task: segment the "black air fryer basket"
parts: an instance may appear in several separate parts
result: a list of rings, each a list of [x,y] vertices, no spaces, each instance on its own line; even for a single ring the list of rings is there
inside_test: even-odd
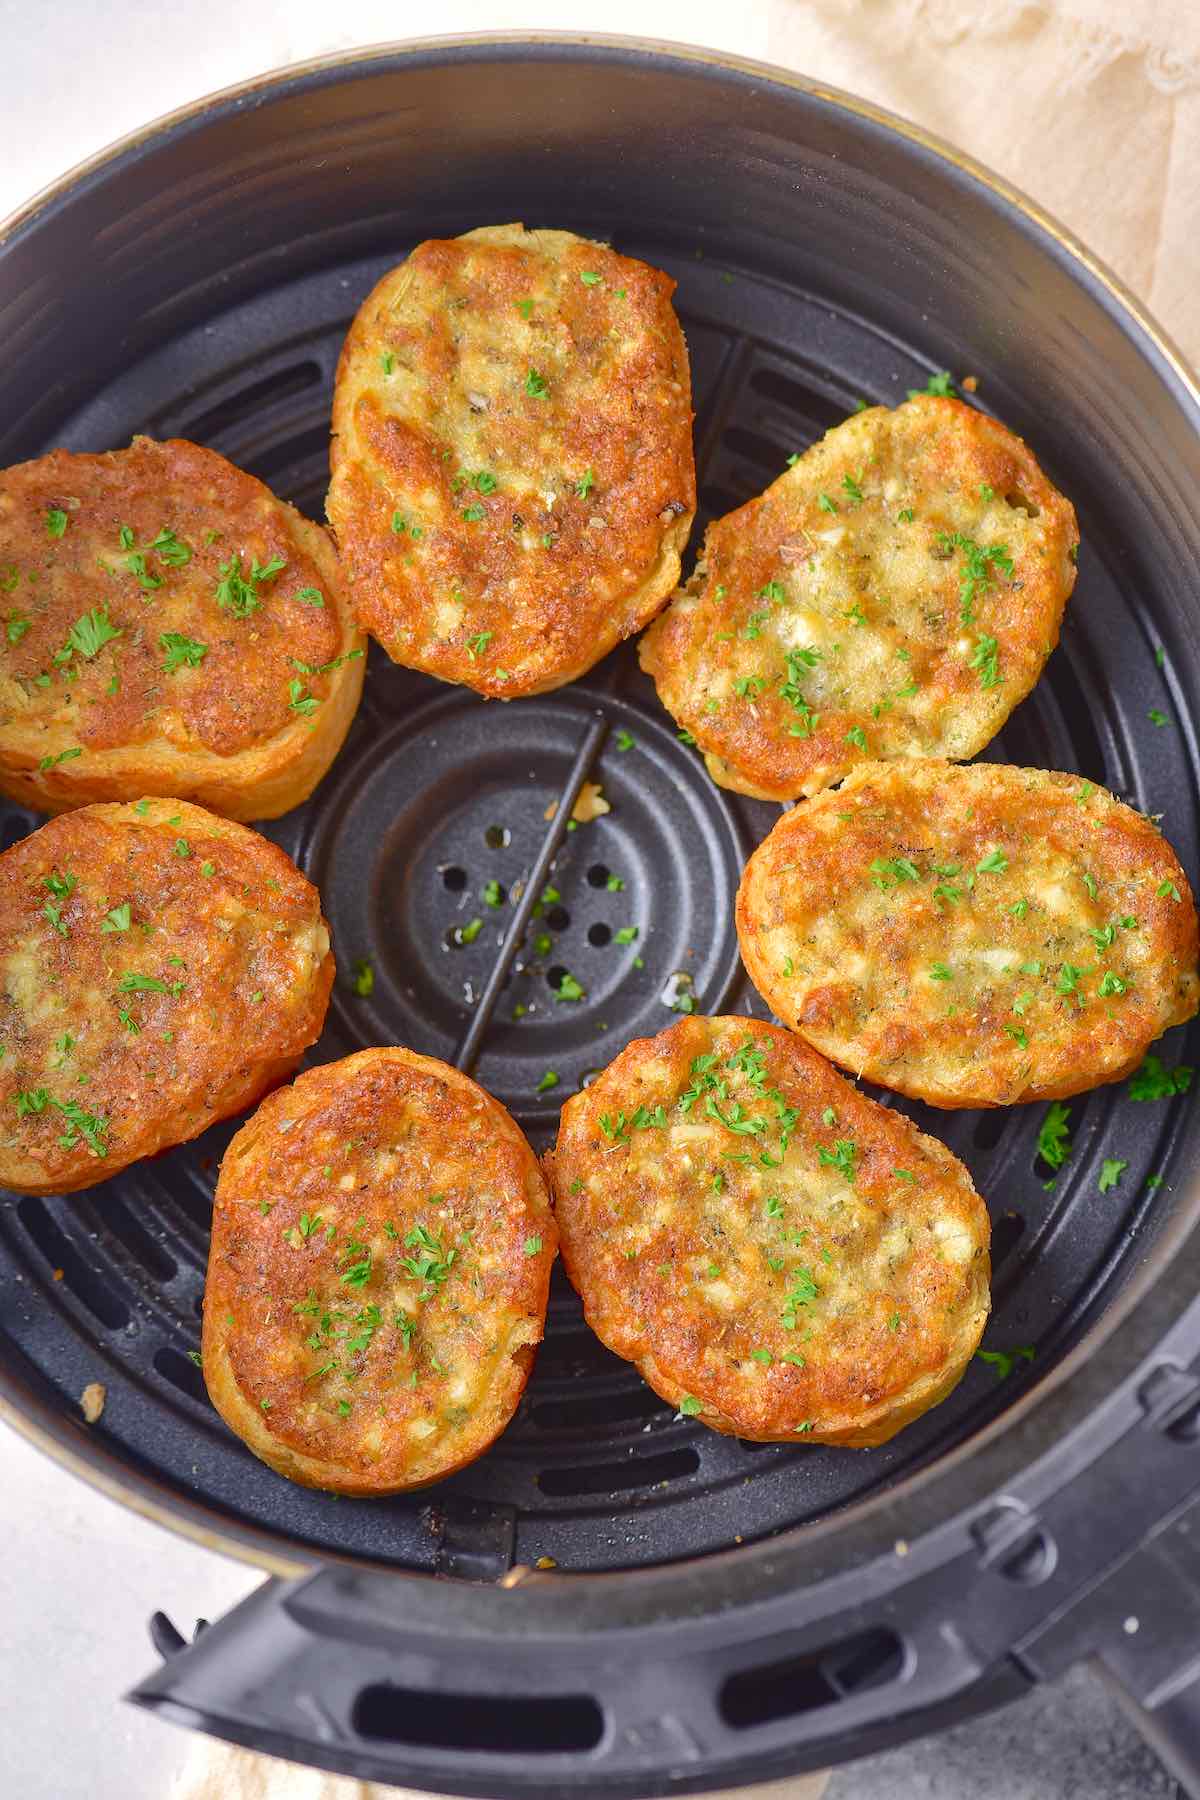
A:
[[[484,1796],[643,1795],[737,1785],[864,1753],[1011,1698],[1083,1656],[1099,1656],[1184,1779],[1200,1780],[1200,1185],[1200,1132],[1188,1098],[1139,1104],[1118,1087],[1070,1103],[1075,1150],[1056,1180],[1036,1155],[1041,1108],[943,1114],[900,1103],[966,1161],[993,1212],[995,1350],[1034,1349],[1005,1378],[978,1361],[950,1399],[881,1450],[746,1445],[677,1416],[588,1333],[568,1286],[556,1276],[546,1341],[517,1420],[484,1460],[430,1491],[386,1501],[336,1501],[278,1479],[223,1428],[194,1366],[214,1175],[232,1125],[71,1200],[8,1197],[0,1208],[0,1389],[4,1416],[66,1464],[160,1521],[261,1565],[274,1579],[189,1646],[159,1618],[164,1664],[135,1694],[140,1704],[225,1737],[359,1776]],[[703,53],[619,41],[506,39],[422,44],[319,64],[251,85],[171,118],[71,176],[0,233],[0,461],[179,434],[215,448],[322,517],[332,370],[351,315],[376,279],[420,239],[516,218],[602,236],[672,272],[693,363],[702,524],[758,490],[860,399],[892,405],[939,368],[978,378],[977,402],[1025,436],[1079,511],[1084,549],[1061,648],[987,756],[1082,774],[1156,815],[1195,875],[1200,694],[1200,392],[1168,344],[1104,272],[1022,199],[907,126],[794,77]],[[691,999],[702,1012],[762,1011],[738,963],[731,904],[741,864],[779,812],[714,788],[624,648],[570,689],[501,706],[371,658],[363,706],[337,763],[310,803],[267,829],[321,888],[342,973],[314,1062],[393,1041],[469,1066],[542,1147],[553,1138],[558,1100]],[[612,812],[569,831],[566,817],[582,780],[600,781]],[[95,1379],[108,1389],[102,1420],[86,1426],[77,1400]],[[10,806],[0,816],[6,846],[36,822]],[[1129,1163],[1118,1187],[1097,1191],[1103,1156]],[[565,969],[587,989],[573,1006],[552,998]],[[1190,1057],[1183,1033],[1157,1047],[1169,1065]],[[507,896],[499,913],[477,903],[492,879]],[[374,992],[354,991],[357,960],[373,964]],[[613,941],[626,924],[638,925],[637,957]]]

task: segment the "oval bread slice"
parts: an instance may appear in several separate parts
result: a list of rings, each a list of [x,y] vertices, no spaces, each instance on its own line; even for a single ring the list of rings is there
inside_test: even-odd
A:
[[[989,1220],[966,1170],[944,1146],[859,1092],[794,1035],[752,1019],[690,1017],[650,1040],[634,1041],[588,1089],[567,1101],[549,1169],[566,1270],[581,1296],[588,1325],[672,1404],[717,1430],[760,1441],[865,1445],[881,1444],[949,1393],[972,1357],[989,1312]]]
[[[128,449],[97,455],[58,451],[0,474],[0,792],[50,814],[92,802],[133,800],[147,794],[188,799],[239,820],[274,817],[305,800],[336,756],[356,709],[363,681],[364,643],[341,596],[338,566],[328,535],[215,452],[182,440],[135,439]]]
[[[864,760],[917,756],[968,758],[983,748],[1034,684],[1057,642],[1063,610],[1074,585],[1078,528],[1071,504],[1048,482],[1025,443],[997,422],[954,399],[922,396],[893,410],[870,408],[831,430],[761,495],[710,526],[694,577],[644,636],[639,653],[665,707],[694,736],[719,784],[761,798],[789,799],[818,792]]]
[[[25,1193],[68,1193],[101,1182],[136,1160],[194,1137],[214,1122],[251,1105],[288,1073],[322,1028],[335,966],[318,894],[281,849],[255,833],[184,802],[154,798],[127,805],[98,804],[57,817],[0,856],[0,1185]]]
[[[360,620],[394,660],[499,699],[537,693],[571,682],[653,616],[675,585],[696,505],[687,349],[670,301],[675,282],[655,268],[570,233],[505,225],[420,244],[365,300],[347,336],[335,384],[331,486],[327,506]]]
[[[211,1399],[231,1429],[277,1472],[301,1484],[359,1497],[393,1493],[434,1482],[479,1457],[507,1425],[520,1399],[543,1328],[557,1232],[534,1154],[508,1113],[468,1077],[440,1062],[400,1048],[377,1048],[308,1071],[268,1100],[234,1138],[223,1161],[216,1194],[204,1313],[203,1368]]]
[[[788,811],[747,863],[736,903],[741,952],[755,985],[777,1016],[853,1074],[943,1107],[990,1106],[1069,1096],[1129,1074],[1154,1039],[1198,1010],[1197,919],[1188,882],[1169,844],[1148,820],[1080,776],[998,765],[915,761],[860,765],[842,786]]]

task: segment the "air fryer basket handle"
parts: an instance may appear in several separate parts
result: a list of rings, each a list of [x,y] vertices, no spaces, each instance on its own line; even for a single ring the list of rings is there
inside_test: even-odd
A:
[[[860,1755],[1012,1698],[1089,1656],[1100,1662],[1161,1754],[1200,1800],[1200,1376],[1177,1358],[1159,1358],[1143,1368],[1052,1461],[1030,1471],[1023,1485],[891,1556],[737,1608],[583,1630],[570,1577],[523,1571],[515,1591],[479,1609],[480,1583],[408,1581],[390,1572],[336,1564],[298,1580],[272,1580],[168,1659],[129,1696],[138,1704],[230,1740],[362,1778],[447,1792],[553,1800],[575,1793],[619,1797],[692,1792],[768,1779]],[[177,1639],[159,1626],[158,1641],[170,1651]]]
[[[895,1741],[909,1716],[962,1695],[964,1713],[1005,1702],[1028,1685],[1012,1668],[985,1676],[959,1640],[934,1621],[899,1634],[846,1616],[753,1648],[755,1663],[770,1655],[784,1673],[738,1686],[749,1650],[745,1641],[724,1641],[728,1627],[715,1618],[707,1631],[679,1636],[675,1626],[613,1634],[612,1647],[514,1634],[503,1650],[407,1625],[402,1585],[390,1574],[341,1568],[293,1581],[269,1580],[229,1614],[177,1650],[129,1698],[181,1724],[270,1753],[379,1782],[446,1792],[556,1800],[570,1794],[625,1796],[692,1792],[797,1772]]]

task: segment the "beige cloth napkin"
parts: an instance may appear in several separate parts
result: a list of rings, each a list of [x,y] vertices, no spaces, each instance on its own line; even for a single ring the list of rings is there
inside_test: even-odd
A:
[[[773,61],[870,99],[946,138],[999,172],[1054,213],[1143,298],[1194,365],[1200,356],[1200,0],[1056,0],[1052,5],[1009,0],[770,0],[769,51]],[[373,1800],[402,1791],[336,1777],[198,1738],[191,1742],[171,1800]],[[827,1778],[819,1774],[742,1791],[746,1800],[819,1800]]]
[[[939,0],[771,0],[768,49],[772,60],[870,99],[937,133],[994,169],[1053,213],[1126,281],[1196,367],[1200,357],[1200,0]]]

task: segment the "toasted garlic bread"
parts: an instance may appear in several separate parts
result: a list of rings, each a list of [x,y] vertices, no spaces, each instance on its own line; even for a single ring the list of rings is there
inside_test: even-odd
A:
[[[95,1185],[138,1159],[197,1136],[212,1123],[252,1104],[288,1073],[322,1027],[335,967],[318,894],[281,849],[247,829],[189,804],[155,798],[125,805],[98,804],[57,817],[0,856],[0,1185],[25,1193],[66,1193]]]
[[[188,799],[239,820],[274,817],[306,799],[339,750],[358,703],[364,670],[363,641],[341,596],[338,565],[328,535],[218,454],[182,440],[135,439],[127,450],[95,455],[59,451],[0,473],[0,792],[51,814],[95,801],[128,801],[148,794]]]
[[[983,748],[1033,686],[1058,639],[1063,610],[1074,585],[1077,528],[1072,505],[1051,486],[1024,443],[1001,425],[957,400],[922,396],[893,410],[870,408],[828,432],[760,496],[710,526],[696,573],[641,640],[640,657],[668,711],[693,734],[719,784],[760,798],[787,799],[816,793],[861,761],[915,756],[971,757]]]
[[[507,1112],[469,1078],[444,1064],[400,1048],[377,1048],[308,1071],[268,1100],[234,1138],[223,1161],[216,1194],[204,1313],[203,1369],[211,1398],[229,1427],[275,1471],[303,1485],[361,1497],[393,1493],[434,1482],[481,1456],[513,1416],[542,1336],[557,1231],[534,1153]]]
[[[738,892],[737,923],[742,955],[755,985],[776,1014],[818,1049],[855,1074],[943,1107],[992,1106],[1072,1095],[1130,1073],[1155,1037],[1198,1010],[1197,919],[1188,882],[1169,844],[1146,818],[1076,775],[994,765],[911,760],[860,765],[842,786],[789,810],[749,860]]]
[[[696,505],[687,348],[670,302],[674,281],[654,268],[566,232],[505,225],[420,244],[365,300],[346,339],[335,384],[331,486],[327,505],[359,619],[394,660],[492,697],[512,698],[553,689],[575,679],[653,616],[675,585]]]
[[[631,1361],[660,1396],[715,1429],[760,1441],[879,1445],[947,1395],[976,1349],[989,1309],[989,1220],[966,1170],[943,1145],[859,1092],[794,1035],[752,1019],[690,1017],[650,1040],[634,1041],[588,1089],[566,1101],[554,1154],[547,1159],[566,1270],[581,1295],[588,1324],[613,1351]]]

